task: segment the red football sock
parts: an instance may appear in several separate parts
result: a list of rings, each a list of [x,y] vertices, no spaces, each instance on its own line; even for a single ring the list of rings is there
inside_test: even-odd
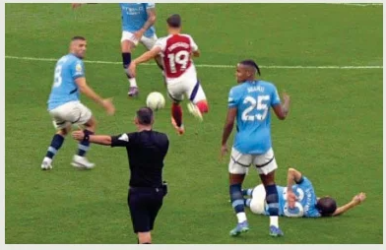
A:
[[[196,103],[196,105],[202,114],[210,112],[209,111],[209,109],[208,104],[206,100],[202,100],[204,101],[198,101],[200,102]]]
[[[172,117],[173,117],[178,127],[181,127],[182,123],[182,109],[180,105],[175,103],[172,104],[172,110],[171,108],[172,113]]]

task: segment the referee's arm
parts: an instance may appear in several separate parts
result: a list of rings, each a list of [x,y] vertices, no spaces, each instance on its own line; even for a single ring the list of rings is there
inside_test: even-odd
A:
[[[88,141],[91,143],[108,146],[115,147],[125,147],[129,146],[129,135],[125,133],[122,134],[117,136],[103,135],[85,135],[83,131],[75,131],[71,134],[75,140],[82,141]]]

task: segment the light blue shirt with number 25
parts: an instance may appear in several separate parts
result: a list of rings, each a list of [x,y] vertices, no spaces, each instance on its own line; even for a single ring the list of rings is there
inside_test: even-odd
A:
[[[232,88],[229,93],[228,106],[230,108],[237,108],[237,132],[235,138],[233,147],[241,153],[244,154],[264,154],[272,147],[271,136],[271,119],[270,108],[276,105],[280,104],[280,98],[274,84],[260,80],[255,80],[242,83]]]

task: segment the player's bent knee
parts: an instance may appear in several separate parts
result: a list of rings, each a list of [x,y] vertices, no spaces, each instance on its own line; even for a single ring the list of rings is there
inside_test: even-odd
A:
[[[71,127],[66,127],[68,128],[61,129],[57,131],[57,135],[58,134],[64,137],[68,134],[71,129]]]
[[[229,175],[229,179],[230,185],[235,185],[240,184],[244,181],[245,175],[246,174],[236,174],[230,173]]]
[[[134,48],[135,48],[135,44],[132,41],[128,40],[123,40],[121,43],[121,52],[124,53],[131,53]]]
[[[94,117],[92,116],[84,125],[87,129],[88,130],[92,132],[95,132],[97,123]]]

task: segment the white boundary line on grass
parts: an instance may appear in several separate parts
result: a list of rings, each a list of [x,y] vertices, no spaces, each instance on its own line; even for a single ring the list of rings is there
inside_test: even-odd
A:
[[[320,66],[300,66],[302,65],[294,66],[270,66],[266,65],[266,66],[262,65],[261,68],[270,69],[383,69],[383,66],[340,66],[334,65],[328,66],[330,65]],[[9,56],[5,56],[5,59],[23,60],[28,61],[44,61],[55,62],[59,59],[49,58],[43,58],[27,57]],[[197,64],[194,66],[204,68],[235,68],[235,65],[223,65],[201,64]],[[98,61],[84,60],[85,63],[100,64],[123,64],[120,62],[102,61]],[[152,63],[148,63],[146,64],[142,64],[145,65],[156,65]]]
[[[370,6],[381,6],[384,4],[380,3],[371,3],[363,4],[357,3],[359,4],[355,3],[325,3],[328,4],[342,5],[355,6],[365,7]]]

